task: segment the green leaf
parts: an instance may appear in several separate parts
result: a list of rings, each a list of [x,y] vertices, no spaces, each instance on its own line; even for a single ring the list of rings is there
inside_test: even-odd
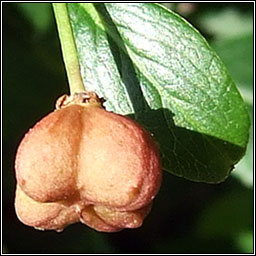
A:
[[[252,126],[250,129],[249,142],[248,144],[246,153],[242,160],[239,162],[234,171],[233,173],[232,171],[232,175],[238,178],[245,186],[253,188],[253,177],[254,173],[253,162],[253,132],[254,130]],[[252,123],[253,121],[253,107],[251,106],[249,107],[248,107],[250,111],[250,117]],[[252,94],[254,93],[252,92],[251,92]]]
[[[222,181],[227,177],[234,165],[244,154],[248,138],[249,119],[247,111],[241,97],[223,64],[201,35],[190,25],[176,14],[156,4],[148,3],[120,4],[116,3],[112,4],[67,3],[68,10],[80,61],[82,78],[87,89],[95,91],[107,100],[106,105],[107,110],[130,116],[145,126],[154,136],[160,147],[164,169],[174,174],[191,180],[215,183]]]
[[[212,43],[212,46],[221,57],[223,61],[227,66],[234,80],[237,84],[238,88],[241,93],[244,100],[247,104],[250,116],[251,123],[253,120],[253,35],[252,30],[250,33],[242,35],[239,34],[235,37],[230,38],[216,41]],[[250,132],[249,141],[246,153],[242,160],[238,164],[236,168],[232,174],[240,180],[245,185],[251,187],[253,186],[253,128],[251,125]]]

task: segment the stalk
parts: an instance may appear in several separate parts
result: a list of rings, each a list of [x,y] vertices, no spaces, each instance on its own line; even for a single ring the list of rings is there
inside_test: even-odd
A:
[[[62,52],[66,70],[70,89],[70,94],[77,92],[85,91],[85,87],[82,80],[76,46],[74,39],[69,17],[66,3],[53,3],[53,7],[56,20],[57,24],[58,31],[61,44]]]

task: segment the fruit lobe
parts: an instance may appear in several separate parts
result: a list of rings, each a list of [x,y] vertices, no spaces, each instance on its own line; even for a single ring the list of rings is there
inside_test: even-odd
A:
[[[102,101],[95,93],[85,92],[68,96],[64,95],[56,101],[56,110],[42,119],[25,135],[18,148],[15,164],[17,184],[15,203],[15,207],[18,218],[25,224],[40,229],[48,229],[61,230],[68,225],[80,221],[99,231],[110,232],[115,232],[125,228],[135,228],[142,225],[143,220],[150,210],[152,205],[152,201],[159,189],[162,177],[160,159],[157,146],[148,132],[134,121],[124,116],[106,111],[102,106]]]

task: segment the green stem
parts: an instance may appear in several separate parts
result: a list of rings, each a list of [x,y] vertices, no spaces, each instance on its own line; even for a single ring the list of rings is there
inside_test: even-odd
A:
[[[74,39],[70,22],[66,3],[53,3],[53,7],[57,24],[62,51],[63,56],[69,82],[70,92],[72,95],[76,92],[80,92],[85,90],[85,87],[83,83],[80,71],[80,67],[78,58],[77,53],[76,45]]]

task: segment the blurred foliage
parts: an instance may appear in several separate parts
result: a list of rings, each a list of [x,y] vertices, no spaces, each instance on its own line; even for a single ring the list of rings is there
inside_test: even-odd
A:
[[[164,173],[163,182],[159,195],[155,198],[155,203],[152,211],[141,228],[134,230],[125,230],[119,233],[107,234],[97,232],[88,228],[81,224],[72,225],[60,234],[53,231],[40,232],[24,225],[17,219],[13,205],[15,185],[14,164],[16,150],[23,135],[34,123],[53,109],[57,97],[68,92],[68,87],[52,10],[49,3],[6,3],[2,4],[3,10],[3,128],[3,165],[2,204],[3,214],[2,223],[3,245],[4,253],[149,253],[253,253],[253,193],[252,132],[246,155],[233,172],[234,174],[223,183],[214,185],[195,183]],[[195,3],[189,6],[176,3],[168,6],[186,18],[208,38],[209,42],[226,64],[234,80],[237,84],[247,104],[253,124],[253,38],[252,33],[253,3]]]
[[[204,13],[198,19],[204,30],[214,35],[214,39],[219,41],[235,37],[244,35],[245,34],[252,33],[253,29],[253,19],[252,14],[248,16],[248,13],[241,13],[237,8],[231,7],[229,8],[224,8],[221,10],[210,10]]]
[[[48,30],[51,22],[52,22],[52,16],[50,15],[51,11],[51,5],[49,4],[41,3],[37,3],[36,5],[33,3],[25,3],[27,4],[23,4],[17,5],[17,7],[29,23],[33,25],[33,29],[35,30],[37,34],[42,34],[47,33]]]

